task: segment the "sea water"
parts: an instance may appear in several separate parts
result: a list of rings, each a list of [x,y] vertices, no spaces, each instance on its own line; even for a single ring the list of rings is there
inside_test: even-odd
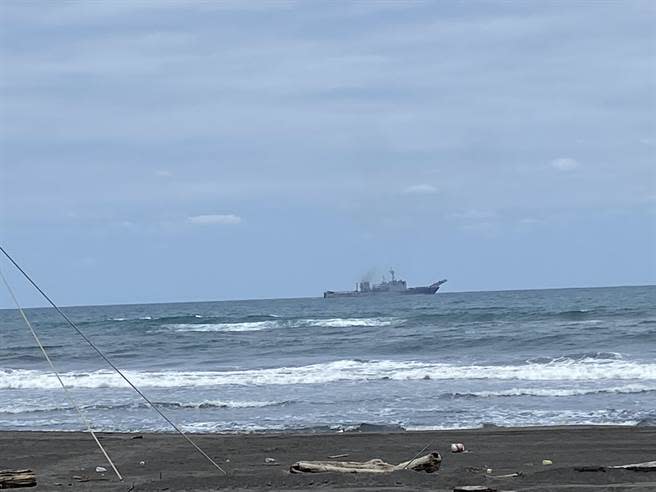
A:
[[[63,308],[73,321],[131,380],[174,421],[188,432],[333,431],[353,429],[363,423],[397,425],[407,429],[468,428],[491,424],[506,426],[581,424],[655,425],[656,419],[656,287],[632,287],[461,293],[409,296],[330,299],[317,298],[81,307]],[[28,309],[27,313],[70,391],[97,429],[112,431],[161,431],[170,429],[52,309]],[[80,430],[84,428],[16,310],[1,310],[0,315],[0,430]]]

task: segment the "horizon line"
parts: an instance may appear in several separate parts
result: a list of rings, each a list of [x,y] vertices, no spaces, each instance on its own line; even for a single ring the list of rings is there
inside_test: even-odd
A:
[[[262,297],[235,299],[201,300],[165,301],[141,302],[115,303],[57,305],[63,308],[107,307],[150,305],[175,304],[195,304],[229,302],[262,301],[289,300],[322,299],[322,296],[300,296],[296,297],[280,297],[276,298]],[[519,288],[505,289],[473,290],[453,291],[437,293],[427,297],[442,296],[452,294],[466,294],[483,293],[506,292],[535,291],[564,290],[598,289],[611,288],[625,288],[656,287],[656,283],[652,284],[633,284],[593,286],[554,287],[538,288]],[[21,306],[25,309],[55,309],[51,306],[47,305],[42,305],[38,306]],[[16,310],[16,307],[0,307],[0,311],[5,311]]]

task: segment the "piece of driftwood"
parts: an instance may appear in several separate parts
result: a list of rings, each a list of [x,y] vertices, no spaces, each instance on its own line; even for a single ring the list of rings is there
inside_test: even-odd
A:
[[[415,471],[424,471],[428,473],[432,473],[439,470],[441,462],[441,456],[436,452],[395,465],[386,463],[379,459],[374,459],[364,462],[340,461],[299,461],[290,466],[290,473],[319,473],[326,472],[349,473],[388,473],[401,470],[408,469]]]
[[[522,476],[523,476],[522,472],[517,472],[513,473],[500,475],[494,475],[491,477],[496,478],[516,478]]]
[[[496,492],[497,489],[482,485],[466,485],[464,486],[456,486],[453,490],[453,492]]]
[[[22,470],[6,470],[0,471],[0,489],[4,489],[36,486],[36,480],[33,471],[28,469],[24,469]]]
[[[616,469],[625,469],[635,471],[656,471],[656,461],[645,462],[632,464],[614,466],[610,466],[607,468]]]

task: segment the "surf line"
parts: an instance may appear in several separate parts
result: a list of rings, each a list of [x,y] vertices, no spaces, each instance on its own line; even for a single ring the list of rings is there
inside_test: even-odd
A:
[[[210,463],[226,476],[227,472],[220,466],[201,448],[192,440],[167,416],[133,383],[127,377],[79,328],[51,299],[20,266],[4,248],[0,245],[0,250],[15,267],[77,333],[114,371],[158,414],[198,452]]]

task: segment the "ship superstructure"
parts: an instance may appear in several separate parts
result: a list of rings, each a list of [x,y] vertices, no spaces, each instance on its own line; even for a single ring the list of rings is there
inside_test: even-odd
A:
[[[439,290],[440,286],[446,282],[446,279],[436,282],[428,286],[412,287],[408,287],[406,280],[396,279],[394,270],[390,269],[391,280],[386,280],[384,276],[381,283],[372,285],[369,281],[361,281],[356,284],[355,290],[351,291],[324,291],[323,298],[344,297],[352,297],[382,295],[394,295],[425,294],[430,295],[434,294]]]

